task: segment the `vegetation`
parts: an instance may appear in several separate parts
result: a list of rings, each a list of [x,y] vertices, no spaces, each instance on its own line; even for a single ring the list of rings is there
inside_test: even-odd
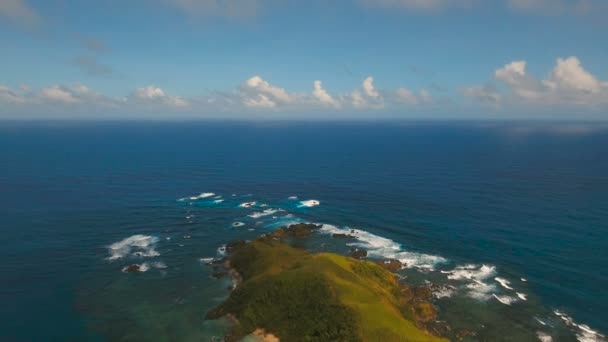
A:
[[[209,313],[208,318],[213,319],[231,314],[237,322],[229,339],[236,340],[259,329],[263,329],[284,341],[443,341],[419,328],[411,319],[421,307],[419,303],[409,306],[410,299],[403,297],[404,290],[392,273],[374,263],[333,254],[313,254],[292,247],[270,234],[234,249],[229,259],[230,266],[242,276],[242,282],[224,303]]]

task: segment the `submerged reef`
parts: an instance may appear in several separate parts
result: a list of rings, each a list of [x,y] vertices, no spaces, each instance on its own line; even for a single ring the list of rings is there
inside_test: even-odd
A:
[[[225,265],[239,281],[226,300],[207,314],[207,319],[217,319],[227,317],[234,323],[226,341],[238,341],[245,337],[262,336],[269,340],[302,341],[446,341],[430,332],[436,330],[431,326],[436,320],[436,310],[431,301],[432,295],[430,288],[413,288],[403,283],[390,270],[397,266],[391,260],[385,264],[362,260],[358,258],[329,253],[312,253],[300,248],[291,247],[288,240],[296,238],[306,238],[319,227],[305,223],[281,228],[249,242],[238,242],[229,244],[228,255]]]

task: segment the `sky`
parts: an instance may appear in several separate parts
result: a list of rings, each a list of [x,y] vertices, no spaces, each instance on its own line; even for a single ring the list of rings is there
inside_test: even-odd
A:
[[[519,119],[608,120],[608,0],[177,0],[0,0],[0,119],[182,119],[186,118],[267,119],[369,119],[392,118],[415,119]]]

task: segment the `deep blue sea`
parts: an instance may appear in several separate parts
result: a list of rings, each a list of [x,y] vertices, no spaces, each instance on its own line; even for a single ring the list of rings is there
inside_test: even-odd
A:
[[[204,314],[228,296],[229,279],[215,280],[204,262],[221,254],[223,244],[234,239],[249,239],[289,222],[315,222],[325,225],[311,248],[339,250],[353,246],[369,249],[370,258],[395,257],[407,263],[402,275],[413,282],[438,284],[435,301],[441,317],[454,327],[476,331],[471,341],[604,341],[608,330],[608,125],[595,123],[483,122],[386,122],[382,123],[240,122],[2,122],[0,126],[0,341],[142,341],[206,341],[225,332],[224,322],[204,322]],[[357,242],[331,240],[331,232],[356,228]],[[145,266],[146,272],[126,273],[121,270],[134,262]]]

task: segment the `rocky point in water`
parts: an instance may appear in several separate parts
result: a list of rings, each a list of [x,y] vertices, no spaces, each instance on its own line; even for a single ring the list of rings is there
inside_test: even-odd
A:
[[[265,336],[276,341],[447,341],[435,333],[436,310],[432,303],[432,289],[411,287],[401,282],[397,276],[384,267],[372,262],[330,253],[311,253],[299,248],[290,247],[286,238],[304,238],[310,236],[319,226],[302,224],[281,228],[252,241],[229,244],[226,266],[230,269],[233,277],[238,277],[238,283],[226,301],[207,314],[207,319],[218,319],[227,316],[234,323],[226,341],[237,341],[245,337]]]

